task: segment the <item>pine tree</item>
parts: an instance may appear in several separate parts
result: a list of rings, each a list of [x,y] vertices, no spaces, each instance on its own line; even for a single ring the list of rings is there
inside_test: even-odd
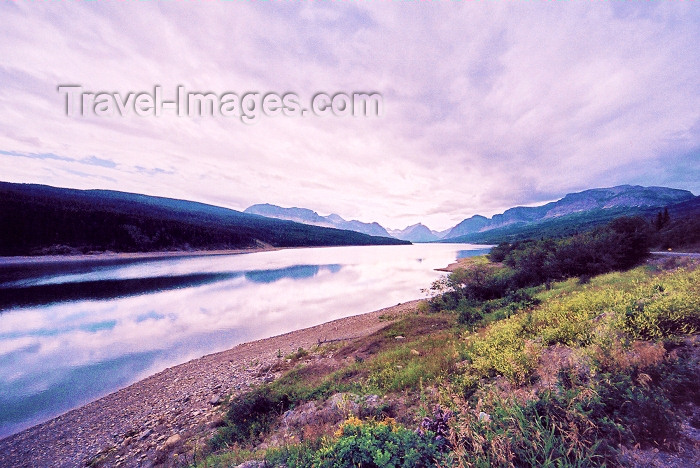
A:
[[[667,226],[670,222],[670,216],[668,210],[668,208],[665,208],[664,211],[663,215],[663,219],[662,226]]]
[[[663,226],[663,216],[661,211],[660,210],[657,214],[656,219],[654,223],[654,225],[657,231],[659,231]]]

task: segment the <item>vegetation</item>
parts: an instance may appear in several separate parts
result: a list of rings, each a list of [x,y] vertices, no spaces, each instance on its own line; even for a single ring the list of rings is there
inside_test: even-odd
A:
[[[111,191],[63,189],[39,185],[12,184],[0,182],[0,225],[13,227],[0,230],[0,255],[17,255],[79,253],[108,250],[122,252],[200,249],[204,250],[255,247],[263,243],[281,247],[300,246],[402,244],[406,242],[388,238],[370,236],[356,232],[325,228],[247,214],[232,210],[199,203]]]
[[[433,285],[432,290],[439,294],[430,301],[431,310],[459,310],[461,322],[467,324],[477,322],[484,317],[479,311],[484,301],[489,301],[485,311],[507,308],[506,316],[537,303],[526,288],[542,284],[550,285],[552,281],[578,276],[585,282],[593,275],[630,267],[638,263],[648,255],[648,243],[647,224],[642,218],[619,218],[608,225],[585,233],[561,239],[546,239],[500,244],[492,249],[489,258],[492,262],[501,262],[505,265],[481,262],[473,264],[470,268],[459,270]]]
[[[697,250],[700,246],[700,209],[693,210],[689,212],[678,213],[677,215],[671,216],[666,208],[663,212],[659,211],[656,216],[651,222],[653,228],[650,237],[651,245],[661,250],[684,248],[689,248]]]
[[[642,211],[625,208],[614,208],[602,210],[593,210],[580,213],[575,213],[556,218],[540,221],[536,223],[519,223],[482,232],[478,232],[446,240],[446,242],[464,242],[486,244],[497,244],[503,242],[516,242],[531,239],[567,237],[602,226],[619,217],[632,215],[645,217],[650,215]]]
[[[683,441],[682,422],[690,419],[700,402],[700,271],[693,260],[666,260],[626,269],[645,257],[648,240],[645,220],[623,219],[601,229],[564,239],[534,241],[498,246],[489,259],[477,258],[433,286],[434,296],[414,313],[394,318],[384,329],[354,342],[295,352],[281,361],[282,378],[232,399],[225,424],[214,439],[201,466],[226,466],[233,453],[249,455],[243,458],[265,460],[268,466],[306,467],[493,466],[584,467],[622,464],[621,446],[676,450]],[[339,400],[347,402],[341,417],[332,420],[322,409]],[[304,430],[290,430],[289,414],[305,414]]]
[[[445,242],[467,242],[487,244],[510,243],[535,239],[558,238],[573,236],[601,227],[620,217],[633,216],[646,220],[650,246],[665,249],[669,248],[700,247],[700,196],[690,200],[672,205],[660,210],[655,208],[613,208],[587,211],[567,215],[534,223],[516,223],[511,225],[482,232],[478,232],[446,240]]]
[[[427,432],[421,434],[407,429],[399,425],[392,419],[386,419],[380,422],[369,420],[364,421],[352,417],[343,423],[337,433],[338,438],[330,444],[324,446],[317,451],[314,458],[314,466],[321,468],[354,468],[358,466],[377,467],[381,468],[396,467],[408,468],[434,466],[436,461],[440,458],[441,445],[440,440],[436,440],[433,433]]]

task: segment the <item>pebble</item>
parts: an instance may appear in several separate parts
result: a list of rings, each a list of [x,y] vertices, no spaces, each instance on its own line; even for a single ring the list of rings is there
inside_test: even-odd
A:
[[[45,423],[0,440],[0,466],[75,466],[78,460],[91,461],[103,456],[103,466],[151,466],[145,451],[153,454],[158,446],[165,446],[168,440],[179,445],[185,442],[184,433],[206,440],[212,435],[221,421],[220,406],[210,404],[212,398],[219,396],[219,405],[227,395],[244,391],[252,384],[260,383],[264,376],[257,376],[257,369],[246,369],[246,364],[253,363],[263,369],[279,361],[276,356],[278,349],[289,352],[302,347],[309,350],[317,343],[320,333],[318,327],[295,332],[290,336],[278,337],[249,343],[165,370],[78,409],[66,413]],[[389,312],[385,310],[376,313],[348,318],[325,326],[323,334],[329,339],[344,338],[364,333],[372,333],[381,326],[378,317]],[[411,306],[403,304],[402,310],[409,311]]]

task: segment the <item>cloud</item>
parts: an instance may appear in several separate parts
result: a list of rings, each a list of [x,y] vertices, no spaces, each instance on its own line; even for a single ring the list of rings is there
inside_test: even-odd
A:
[[[700,144],[700,50],[700,11],[686,3],[621,4],[460,3],[440,4],[244,4],[219,2],[203,5],[93,3],[78,9],[68,4],[5,4],[0,7],[0,24],[5,40],[0,43],[0,106],[0,168],[3,179],[84,188],[108,188],[204,201],[239,209],[260,201],[307,208],[394,227],[421,222],[442,229],[476,213],[490,215],[513,205],[547,201],[574,190],[639,181],[651,185],[668,185],[698,191],[697,179],[687,175]],[[113,92],[150,91],[157,83],[171,96],[179,84],[196,91],[295,92],[305,99],[318,92],[378,91],[384,95],[385,116],[379,119],[305,118],[265,118],[250,127],[235,119],[156,117],[70,118],[64,114],[58,84],[77,83],[89,90]],[[27,155],[58,155],[60,159]],[[15,155],[27,156],[16,165]]]
[[[118,165],[113,161],[107,159],[99,158],[93,155],[88,157],[87,157],[80,160],[80,163],[90,165],[101,166],[99,167],[114,168]]]

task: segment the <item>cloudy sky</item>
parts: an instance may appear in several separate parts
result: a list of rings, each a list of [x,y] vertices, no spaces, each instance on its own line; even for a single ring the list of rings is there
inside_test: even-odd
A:
[[[217,2],[1,2],[0,16],[0,180],[80,188],[106,188],[202,201],[238,209],[261,202],[303,207],[396,228],[421,221],[433,228],[444,229],[473,214],[491,215],[511,206],[546,202],[572,191],[626,183],[670,186],[700,192],[700,9],[694,2]],[[297,93],[303,101],[318,92],[375,91],[384,97],[384,115],[379,118],[323,117],[268,117],[249,126],[232,117],[135,116],[67,116],[58,85],[79,84],[86,90],[116,93],[149,92],[159,84],[168,100],[179,84],[192,91]]]

